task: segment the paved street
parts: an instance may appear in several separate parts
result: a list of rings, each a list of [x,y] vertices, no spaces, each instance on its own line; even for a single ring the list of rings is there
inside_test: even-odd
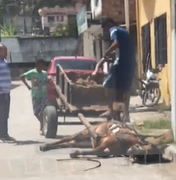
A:
[[[37,121],[33,115],[32,110],[30,98],[30,93],[20,82],[15,82],[11,95],[12,95],[10,119],[9,131],[11,136],[15,137],[19,142],[17,145],[0,143],[0,180],[12,179],[15,180],[28,180],[26,179],[33,180],[59,180],[68,180],[74,178],[78,180],[100,179],[105,180],[109,179],[113,180],[117,179],[119,180],[123,179],[140,180],[175,180],[176,174],[175,170],[176,164],[171,163],[167,164],[143,165],[131,165],[126,159],[122,158],[105,159],[101,159],[102,166],[94,170],[84,172],[84,169],[97,165],[93,162],[74,161],[70,162],[57,162],[56,159],[59,158],[68,158],[68,154],[73,150],[69,149],[65,149],[55,150],[43,153],[39,151],[39,144],[51,140],[47,140],[43,137],[39,136],[39,125]],[[58,127],[58,135],[67,135],[78,131],[84,127],[81,125],[69,125],[65,126],[63,125]],[[67,118],[68,121],[78,121],[78,118]],[[64,120],[61,117],[60,121]]]

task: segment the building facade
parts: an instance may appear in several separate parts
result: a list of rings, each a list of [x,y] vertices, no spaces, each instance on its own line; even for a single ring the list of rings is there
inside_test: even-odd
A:
[[[39,9],[38,12],[41,17],[42,30],[43,29],[47,28],[50,29],[57,28],[55,27],[59,24],[63,24],[64,25],[68,24],[69,17],[76,16],[76,12],[77,13],[74,7],[70,8],[59,8],[61,7],[50,8],[44,7],[46,8]]]
[[[170,102],[171,96],[170,98],[171,86],[171,30],[171,0],[162,0],[162,5],[160,0],[136,0],[136,10],[137,24],[138,44],[138,57],[139,61],[138,70],[139,76],[142,77],[142,73],[145,71],[145,67],[147,62],[147,58],[149,58],[151,63],[151,68],[155,68],[159,65],[163,66],[162,70],[159,74],[159,79],[161,79],[160,84],[161,93],[164,106],[170,106]]]

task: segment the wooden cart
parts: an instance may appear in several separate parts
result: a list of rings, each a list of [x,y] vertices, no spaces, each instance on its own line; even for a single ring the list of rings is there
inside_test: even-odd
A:
[[[55,87],[58,94],[59,95],[58,104],[60,111],[68,111],[72,113],[74,112],[87,111],[92,111],[101,112],[107,110],[107,108],[105,96],[105,90],[102,85],[104,75],[102,74],[98,74],[96,78],[92,81],[88,82],[87,78],[91,75],[87,73],[81,73],[81,74],[74,71],[72,71],[65,73],[62,68],[59,65],[57,68],[57,73]],[[93,84],[96,82],[98,84]]]
[[[107,106],[105,94],[105,90],[102,84],[104,76],[103,73],[99,73],[95,79],[88,82],[88,80],[87,80],[90,75],[90,73],[80,73],[73,70],[74,71],[69,71],[65,72],[60,65],[57,66],[56,77],[54,81],[54,84],[57,96],[56,101],[56,105],[47,107],[45,112],[44,113],[44,131],[45,137],[55,137],[57,132],[58,116],[63,116],[64,118],[64,123],[65,121],[65,117],[71,115],[78,115],[78,113],[99,114],[107,110]]]

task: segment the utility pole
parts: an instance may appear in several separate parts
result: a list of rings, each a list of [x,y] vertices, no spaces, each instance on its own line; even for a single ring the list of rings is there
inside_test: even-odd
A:
[[[129,0],[124,0],[124,5],[125,19],[126,28],[129,32],[130,28],[130,24],[129,11]]]
[[[171,72],[171,98],[171,119],[172,129],[174,137],[174,141],[176,141],[176,61],[176,30],[176,17],[175,19],[176,13],[175,14],[176,6],[176,0],[172,0],[171,3],[171,14],[172,34],[172,39],[171,37],[172,45],[172,50],[171,67],[172,67]]]

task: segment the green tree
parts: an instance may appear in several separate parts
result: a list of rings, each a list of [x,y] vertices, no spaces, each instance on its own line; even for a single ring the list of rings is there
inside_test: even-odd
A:
[[[72,18],[74,19],[70,19],[67,25],[59,24],[58,24],[53,33],[54,36],[78,36],[77,26],[76,22],[76,18]]]
[[[7,1],[5,0],[0,0],[0,12],[2,13],[6,13],[6,5]]]
[[[54,36],[68,36],[68,30],[66,26],[62,24],[58,24],[53,33]]]
[[[72,36],[78,36],[77,23],[76,18],[72,18],[74,19],[70,19],[68,22],[67,29],[69,35]]]
[[[6,0],[0,0],[0,25],[4,24],[3,23],[3,18],[6,13]]]
[[[15,25],[13,24],[9,25],[5,24],[4,25],[0,25],[0,26],[2,37],[11,37],[15,35]]]

